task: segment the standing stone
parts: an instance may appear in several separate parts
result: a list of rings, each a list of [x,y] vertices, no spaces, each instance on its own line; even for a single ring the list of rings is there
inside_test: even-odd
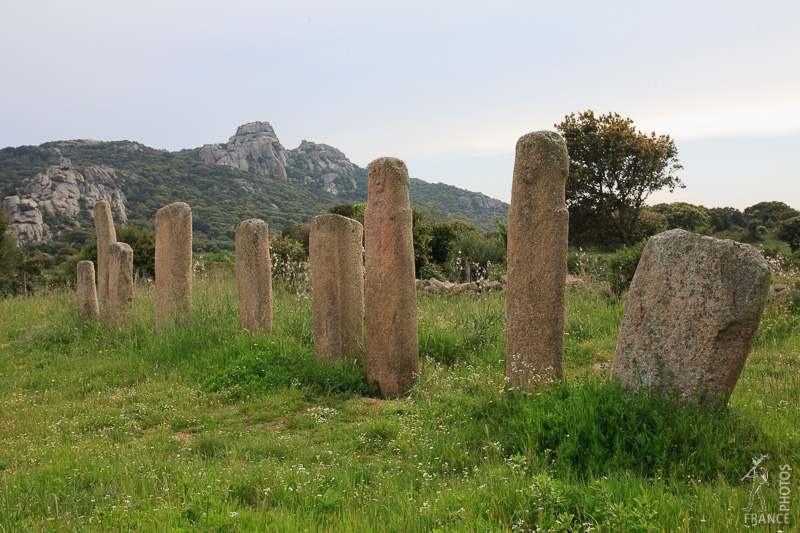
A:
[[[109,282],[108,286],[109,296],[109,310],[110,316],[115,316],[124,311],[131,309],[133,298],[133,250],[128,244],[120,242],[116,242],[109,247]]]
[[[524,135],[517,142],[512,187],[511,204],[508,217],[507,273],[507,315],[508,331],[506,356],[506,374],[512,385],[525,386],[531,381],[545,382],[563,377],[563,367],[565,280],[567,271],[568,237],[568,213],[565,203],[565,187],[570,165],[565,142],[556,132],[540,131]]]
[[[262,220],[254,219],[242,221],[237,227],[235,235],[235,255],[239,308],[240,327],[254,334],[263,332],[272,333],[272,289],[271,262],[269,250],[268,224]]]
[[[156,213],[155,280],[155,325],[157,330],[174,323],[188,320],[191,313],[192,271],[192,217],[189,205],[182,202],[176,202],[162,208]]]
[[[84,318],[99,318],[99,311],[95,282],[95,273],[93,261],[80,261],[77,265],[77,295],[79,311],[79,315]]]
[[[364,282],[362,250],[363,226],[355,220],[334,214],[316,216],[312,221],[310,232],[310,263],[313,294],[314,347],[318,358],[360,358],[363,342]]]
[[[768,298],[771,275],[767,262],[752,246],[729,240],[721,240],[676,229],[652,236],[644,250],[629,290],[611,375],[620,379],[623,386],[634,389],[640,386],[659,387],[666,391],[678,390],[682,402],[713,403],[716,399],[730,396],[746,361],[764,307]]]
[[[389,398],[397,397],[409,389],[418,371],[419,359],[417,305],[412,228],[412,214],[409,198],[410,181],[405,163],[396,158],[378,158],[369,165],[368,200],[365,213],[366,321],[366,366],[368,382],[378,386],[383,396]]]
[[[95,226],[97,247],[97,288],[99,304],[104,311],[108,308],[109,300],[109,247],[117,240],[111,211],[109,203],[103,199],[94,204],[93,213]]]

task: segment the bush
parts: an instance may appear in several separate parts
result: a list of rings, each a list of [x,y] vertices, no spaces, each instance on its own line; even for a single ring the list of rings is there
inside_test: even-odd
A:
[[[215,273],[235,273],[235,256],[232,252],[225,250],[217,253],[209,253],[199,257],[202,262],[203,268]]]
[[[131,246],[134,254],[133,259],[133,264],[134,272],[138,272],[141,277],[146,278],[155,278],[155,235],[149,228],[141,228],[133,223],[126,227],[122,227],[115,224],[117,241],[126,243]]]
[[[270,241],[270,253],[272,264],[272,272],[273,282],[291,292],[304,293],[310,288],[310,280],[307,256],[301,243],[282,236],[274,236]]]
[[[428,279],[434,278],[441,281],[445,281],[447,277],[437,265],[431,263],[424,266],[420,269],[420,275],[419,279],[427,280]]]
[[[17,274],[21,258],[16,241],[16,237],[12,232],[10,228],[10,218],[0,206],[0,296],[12,293],[18,283],[13,277]]]
[[[637,244],[619,251],[607,257],[606,278],[614,294],[618,296],[627,291],[631,283],[643,251],[647,241],[643,240]]]
[[[800,250],[800,216],[797,216],[785,219],[778,223],[776,231],[776,237],[788,243],[790,246],[793,253]]]
[[[488,238],[482,235],[470,233],[460,233],[451,241],[449,259],[446,267],[449,278],[456,281],[461,281],[469,264],[473,280],[478,278],[477,271],[485,269],[487,271],[491,270],[492,265],[498,265],[505,264],[506,258],[506,249],[501,239],[497,238]]]

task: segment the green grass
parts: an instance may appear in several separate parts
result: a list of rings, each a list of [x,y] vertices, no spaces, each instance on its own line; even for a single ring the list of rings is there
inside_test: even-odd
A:
[[[239,330],[234,280],[223,276],[195,282],[192,322],[185,327],[154,334],[152,288],[137,288],[134,309],[121,324],[81,321],[71,292],[53,292],[0,302],[0,531],[742,531],[750,486],[742,480],[753,457],[765,454],[772,484],[764,493],[771,509],[776,509],[779,465],[800,466],[800,319],[796,305],[773,303],[768,307],[745,370],[729,403],[714,409],[678,405],[658,391],[629,394],[607,379],[624,303],[599,291],[568,291],[565,342],[565,382],[528,392],[510,389],[505,382],[505,295],[442,297],[419,293],[421,375],[408,395],[398,400],[382,401],[366,383],[360,362],[322,363],[313,358],[311,299],[276,290],[274,334],[253,336]],[[800,488],[796,469],[791,480],[791,532],[800,522]]]

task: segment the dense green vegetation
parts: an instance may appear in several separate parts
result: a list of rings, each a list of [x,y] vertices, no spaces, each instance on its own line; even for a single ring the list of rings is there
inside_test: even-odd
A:
[[[607,241],[584,243],[578,238],[572,241],[570,256],[570,270],[579,276],[590,274],[608,283],[612,293],[620,295],[626,290],[634,274],[645,240],[652,233],[677,228],[753,244],[772,260],[800,268],[800,259],[797,211],[782,202],[762,202],[748,208],[743,212],[733,208],[708,208],[684,203],[660,204],[644,208],[643,217],[651,222],[654,231],[645,233],[635,246],[626,248]],[[498,280],[505,272],[505,223],[499,219],[495,221],[497,231],[481,233],[475,225],[463,220],[439,220],[435,210],[414,207],[413,211],[416,276],[421,279],[434,278],[459,282],[487,279]],[[52,253],[38,252],[27,255],[19,254],[11,237],[5,237],[0,248],[0,266],[6,274],[0,289],[5,294],[20,292],[20,273],[26,271],[28,290],[35,290],[44,286],[73,283],[75,276],[75,266],[79,260],[97,260],[93,236],[87,231],[76,228],[68,232],[73,241]],[[135,270],[141,278],[152,278],[154,274],[154,237],[151,229],[134,224],[126,228],[117,226],[118,239],[131,245],[134,250]],[[285,261],[303,262],[308,256],[309,223],[289,225],[271,239],[273,251]],[[363,223],[364,204],[341,204],[330,208],[329,212],[351,217]],[[213,261],[222,253],[231,253],[224,250],[218,253],[200,254]]]
[[[192,321],[184,328],[153,334],[153,289],[147,283],[137,286],[133,311],[119,324],[83,321],[78,317],[73,293],[62,289],[0,300],[0,406],[0,531],[567,531],[742,531],[750,487],[743,479],[754,457],[766,455],[771,480],[784,464],[793,465],[791,521],[798,524],[800,412],[794,400],[800,393],[800,300],[770,301],[746,367],[729,403],[714,409],[678,405],[660,391],[629,394],[607,379],[624,303],[600,288],[568,291],[565,336],[565,382],[527,392],[510,389],[505,382],[505,302],[503,293],[441,297],[419,292],[420,377],[410,392],[399,400],[381,401],[365,383],[362,362],[322,363],[313,358],[310,295],[299,287],[275,290],[273,335],[252,336],[238,329],[235,283],[229,267],[223,263],[196,276]],[[769,510],[778,507],[776,483],[764,492]],[[789,271],[779,279],[797,285]]]

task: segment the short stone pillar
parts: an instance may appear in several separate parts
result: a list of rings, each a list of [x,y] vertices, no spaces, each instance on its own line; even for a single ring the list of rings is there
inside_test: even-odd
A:
[[[95,281],[95,271],[93,261],[80,261],[77,265],[77,295],[79,314],[82,318],[93,318],[95,319],[99,317],[99,311]]]
[[[109,247],[109,282],[108,286],[109,292],[109,303],[108,310],[111,317],[115,316],[132,308],[133,296],[133,250],[128,244],[120,242],[116,242]]]
[[[326,214],[315,217],[311,222],[309,256],[313,294],[314,347],[317,357],[327,359],[361,358],[363,342],[364,299],[363,227],[358,221],[335,214]]]
[[[155,276],[155,326],[157,331],[166,326],[188,320],[191,314],[192,280],[192,214],[188,203],[176,202],[162,208],[156,213]]]
[[[506,373],[511,385],[527,387],[530,382],[546,382],[563,377],[565,282],[567,270],[568,240],[568,213],[565,203],[565,187],[570,164],[565,142],[556,132],[540,131],[524,135],[517,142],[508,222],[507,267],[507,327]]]
[[[409,198],[410,182],[407,167],[403,161],[393,158],[378,158],[368,166],[368,198],[365,214],[366,355],[366,367],[368,383],[378,386],[383,397],[393,398],[405,393],[414,381],[419,369],[419,352],[417,306],[412,228],[412,214]]]
[[[237,226],[235,234],[235,258],[239,308],[239,319],[241,328],[253,334],[272,332],[272,291],[271,260],[269,250],[268,224],[264,220],[250,219],[242,222]]]
[[[109,302],[109,247],[116,242],[116,234],[111,211],[109,203],[103,199],[94,204],[93,212],[96,236],[97,252],[97,288],[99,305],[104,311],[107,310]]]
[[[659,387],[668,394],[677,390],[680,402],[710,404],[730,396],[747,359],[769,292],[771,273],[768,263],[753,246],[729,240],[721,240],[677,229],[653,236],[645,247],[629,290],[611,374],[627,388]]]

